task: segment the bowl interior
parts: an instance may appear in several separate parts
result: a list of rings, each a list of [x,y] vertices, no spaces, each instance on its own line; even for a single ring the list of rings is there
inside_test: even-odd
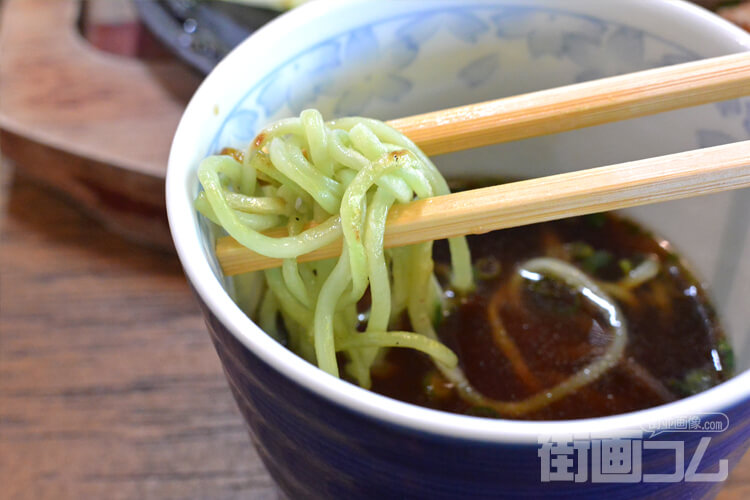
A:
[[[395,2],[385,10],[375,2],[333,2],[303,7],[258,32],[219,65],[193,99],[180,126],[170,159],[170,185],[176,185],[182,197],[192,198],[199,188],[194,173],[200,159],[226,146],[245,147],[264,124],[314,106],[327,117],[358,115],[387,119],[743,50],[750,48],[750,36],[702,10],[681,2],[656,2],[652,0],[616,0],[609,2],[574,0],[568,2],[507,0],[491,2],[427,1]],[[750,100],[744,99],[438,157],[434,160],[446,176],[493,175],[508,178],[529,178],[726,143],[750,138]],[[750,292],[750,241],[746,217],[750,210],[750,192],[746,190],[628,210],[632,216],[673,243],[709,287],[734,347],[739,371],[750,367],[750,310],[745,306]],[[188,216],[216,277],[231,295],[231,280],[223,279],[213,253],[215,229],[192,213]]]

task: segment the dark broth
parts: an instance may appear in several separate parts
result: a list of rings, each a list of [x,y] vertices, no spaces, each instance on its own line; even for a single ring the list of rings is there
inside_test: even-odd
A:
[[[627,219],[608,213],[574,218],[493,232],[468,238],[477,279],[477,290],[463,298],[456,295],[438,327],[439,338],[458,354],[460,364],[471,383],[487,397],[505,401],[523,400],[536,392],[523,383],[493,339],[487,311],[494,294],[503,294],[496,302],[501,320],[542,389],[551,387],[577,372],[604,352],[610,339],[610,326],[582,298],[554,280],[524,281],[514,289],[509,283],[525,260],[544,255],[568,261],[602,282],[616,282],[647,257],[658,261],[658,275],[630,291],[630,297],[616,299],[628,324],[628,343],[623,360],[604,376],[570,396],[522,418],[532,420],[572,419],[610,415],[647,408],[694,394],[726,380],[732,373],[732,355],[707,294],[667,243]],[[460,397],[424,354],[413,350],[393,348],[373,370],[373,391],[417,405],[451,412],[500,418],[493,410],[469,405]],[[435,245],[436,273],[445,286],[448,257],[447,244],[438,241]]]

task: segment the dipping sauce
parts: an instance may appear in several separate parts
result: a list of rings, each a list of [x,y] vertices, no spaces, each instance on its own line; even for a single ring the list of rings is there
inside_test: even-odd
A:
[[[732,353],[707,294],[668,243],[628,219],[609,213],[566,219],[468,237],[478,287],[471,293],[462,297],[448,288],[447,266],[448,255],[446,242],[435,243],[436,275],[443,286],[449,306],[443,309],[437,328],[439,338],[459,356],[460,364],[470,383],[486,397],[503,401],[520,401],[561,382],[602,355],[612,339],[612,328],[600,312],[563,282],[550,278],[534,281],[521,278],[518,267],[532,257],[551,257],[571,263],[599,283],[619,306],[627,322],[628,340],[621,362],[596,381],[543,408],[515,418],[534,420],[555,420],[607,416],[651,407],[700,392],[730,378],[733,370]],[[444,411],[488,417],[504,417],[491,408],[472,405],[460,397],[427,356],[414,350],[392,348],[372,370],[373,391],[399,400]],[[527,372],[520,371],[500,346],[493,332],[493,324],[501,324],[516,347],[516,360],[528,368]],[[647,260],[654,276],[628,289],[628,276]],[[409,329],[408,318],[398,328]]]

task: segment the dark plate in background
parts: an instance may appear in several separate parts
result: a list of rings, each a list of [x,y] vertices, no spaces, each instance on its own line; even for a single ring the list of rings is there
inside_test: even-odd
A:
[[[143,22],[155,36],[179,57],[205,75],[230,51],[248,36],[280,13],[276,11],[217,0],[133,0]],[[692,0],[697,4],[714,9],[720,6],[741,3],[736,0]]]
[[[133,0],[142,21],[157,38],[183,60],[206,75],[232,49],[256,30],[279,14],[279,12],[255,7],[250,7],[229,2],[197,0]]]

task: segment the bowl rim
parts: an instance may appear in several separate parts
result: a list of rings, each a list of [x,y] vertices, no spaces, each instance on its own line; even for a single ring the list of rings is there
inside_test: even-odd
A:
[[[383,422],[415,432],[450,438],[497,443],[536,445],[541,436],[560,435],[606,435],[620,433],[624,430],[648,429],[651,424],[698,413],[726,411],[750,397],[750,369],[711,389],[685,399],[644,410],[605,417],[556,421],[524,421],[473,417],[424,408],[380,395],[330,375],[299,357],[271,338],[244,314],[221,285],[202,249],[196,214],[192,207],[191,190],[195,175],[189,160],[190,133],[194,116],[204,115],[210,96],[220,88],[219,81],[225,74],[232,74],[233,62],[261,47],[267,47],[291,31],[337,9],[368,0],[318,0],[285,13],[257,31],[231,52],[206,78],[190,101],[177,127],[170,151],[166,179],[166,202],[170,230],[185,274],[202,301],[238,341],[281,375],[320,397],[340,406]],[[738,51],[750,48],[750,34],[704,9],[684,0],[628,0],[622,4],[664,16],[667,11],[687,17],[735,43]],[[529,5],[544,5],[544,0],[528,2]]]

